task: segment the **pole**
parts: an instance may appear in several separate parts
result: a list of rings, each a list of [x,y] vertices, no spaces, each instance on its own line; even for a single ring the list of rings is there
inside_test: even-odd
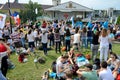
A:
[[[8,4],[9,10],[9,14],[10,26],[10,32],[12,35],[12,27],[11,16],[10,5],[10,4],[9,0],[8,0]]]

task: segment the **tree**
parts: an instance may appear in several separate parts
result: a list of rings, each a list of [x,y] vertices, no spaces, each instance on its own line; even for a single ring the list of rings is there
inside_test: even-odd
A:
[[[41,6],[42,5],[40,5],[36,2],[34,3],[30,0],[29,3],[30,4],[25,4],[25,9],[20,11],[20,16],[23,23],[24,23],[28,20],[36,21],[36,17],[39,16],[41,16],[43,12]],[[37,8],[37,15],[36,13],[35,9],[36,10]]]
[[[120,15],[117,20],[117,24],[120,25]]]

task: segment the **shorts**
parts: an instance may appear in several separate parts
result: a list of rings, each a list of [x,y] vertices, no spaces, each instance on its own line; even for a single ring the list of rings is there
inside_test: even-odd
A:
[[[21,42],[14,42],[14,44],[16,48],[20,48],[21,46]]]
[[[29,48],[34,47],[35,47],[35,46],[34,42],[29,42],[28,44]]]

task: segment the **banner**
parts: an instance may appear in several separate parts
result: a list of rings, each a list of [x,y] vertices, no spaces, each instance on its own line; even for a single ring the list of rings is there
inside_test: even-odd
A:
[[[5,25],[6,15],[5,14],[1,14],[0,12],[0,28],[3,29]]]

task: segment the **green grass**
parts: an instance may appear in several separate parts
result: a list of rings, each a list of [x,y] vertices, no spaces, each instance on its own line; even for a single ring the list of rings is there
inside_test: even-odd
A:
[[[15,64],[15,68],[11,70],[8,71],[7,76],[9,79],[10,80],[41,80],[41,77],[45,71],[49,69],[51,67],[51,63],[59,56],[60,56],[60,53],[58,53],[56,54],[54,50],[50,50],[52,51],[48,51],[48,55],[46,56],[44,56],[42,51],[39,51],[38,55],[39,54],[41,56],[45,57],[46,61],[46,62],[45,64],[41,64],[37,63],[38,69],[36,67],[34,61],[34,55],[28,56],[27,55],[28,59],[28,62],[24,63],[22,63],[18,62],[18,55],[12,54],[10,57],[11,61]],[[113,52],[118,53],[116,54],[120,54],[120,44],[114,44],[113,47]],[[90,51],[89,49],[86,51]],[[85,49],[84,50],[85,52]]]

